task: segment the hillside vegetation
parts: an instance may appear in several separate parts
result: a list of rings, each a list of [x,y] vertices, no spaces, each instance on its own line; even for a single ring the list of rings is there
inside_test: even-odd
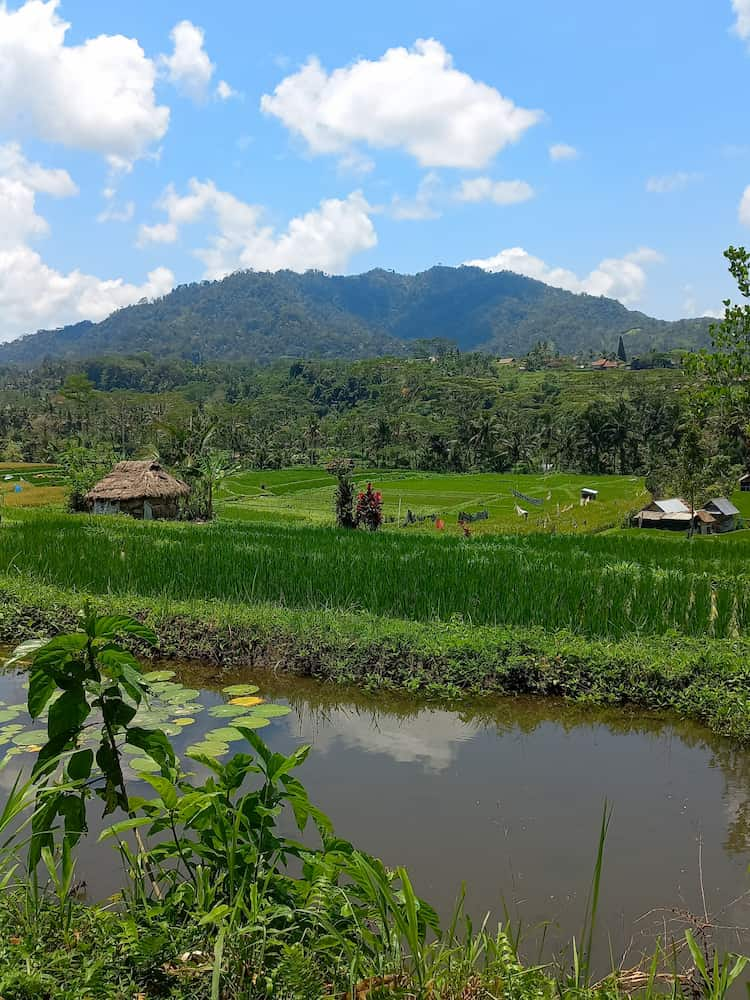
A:
[[[465,350],[481,350],[502,355],[523,355],[539,340],[551,341],[562,354],[614,351],[622,334],[628,354],[707,346],[709,320],[699,319],[666,322],[629,310],[613,299],[575,294],[514,273],[489,273],[477,268],[434,267],[413,276],[378,269],[358,276],[333,276],[318,272],[238,272],[220,281],[179,286],[163,298],[121,309],[100,323],[83,322],[60,329],[31,334],[0,348],[0,362],[36,363],[46,358],[82,358],[111,353],[124,354],[147,352],[158,358],[175,357],[196,361],[227,360],[269,361],[281,357],[353,358],[408,353],[412,341],[425,338],[446,338]]]

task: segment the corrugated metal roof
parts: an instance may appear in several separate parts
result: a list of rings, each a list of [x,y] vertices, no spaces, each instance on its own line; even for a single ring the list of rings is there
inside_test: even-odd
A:
[[[674,514],[678,514],[691,513],[688,506],[681,498],[673,498],[655,501],[654,506],[663,513]]]
[[[718,498],[712,498],[705,506],[706,508],[713,507],[720,513],[726,516],[731,516],[739,514],[739,510],[725,497],[720,497]]]

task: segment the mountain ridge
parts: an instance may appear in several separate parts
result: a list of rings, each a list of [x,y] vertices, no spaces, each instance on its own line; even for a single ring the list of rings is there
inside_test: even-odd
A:
[[[122,308],[98,323],[84,321],[53,330],[41,330],[0,346],[0,363],[32,364],[51,359],[72,360],[100,355],[148,353],[158,358],[176,357],[196,361],[269,361],[282,357],[352,358],[407,353],[414,339],[444,338],[455,342],[461,350],[479,350],[501,355],[523,356],[538,340],[551,341],[561,354],[613,352],[622,334],[629,354],[708,346],[710,319],[660,320],[627,308],[617,300],[569,292],[512,272],[488,272],[472,266],[450,267],[439,265],[410,276],[379,268],[353,276],[329,275],[319,271],[239,271],[219,280],[180,285],[159,299]]]

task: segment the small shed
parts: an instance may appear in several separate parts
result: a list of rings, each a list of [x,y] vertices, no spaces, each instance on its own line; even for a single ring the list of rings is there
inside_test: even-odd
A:
[[[689,530],[692,518],[691,510],[682,498],[670,498],[654,501],[642,509],[636,516],[636,524],[642,528],[655,528],[665,530]]]
[[[739,482],[740,490],[744,492],[750,492],[750,471],[740,477]]]
[[[714,524],[711,530],[720,533],[736,530],[736,518],[740,512],[726,497],[719,497],[713,498],[706,503],[700,513],[708,513],[714,518]]]
[[[585,487],[581,489],[580,498],[582,503],[587,503],[598,499],[598,490],[591,488],[587,488]]]
[[[95,514],[123,513],[139,519],[175,519],[179,511],[179,501],[189,495],[190,489],[186,484],[170,475],[157,461],[120,461],[110,473],[90,490],[84,497],[88,509]]]

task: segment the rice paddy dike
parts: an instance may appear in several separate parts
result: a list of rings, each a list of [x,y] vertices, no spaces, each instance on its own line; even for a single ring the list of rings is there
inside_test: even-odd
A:
[[[10,642],[71,627],[83,603],[148,619],[161,637],[160,656],[204,659],[218,665],[249,665],[374,688],[402,689],[428,696],[453,699],[469,694],[534,694],[676,712],[741,741],[750,741],[750,590],[746,576],[750,539],[744,532],[722,538],[675,538],[658,533],[483,535],[465,539],[427,531],[343,532],[331,527],[223,520],[207,525],[143,523],[120,517],[99,518],[44,511],[7,509],[0,530],[0,640]]]

